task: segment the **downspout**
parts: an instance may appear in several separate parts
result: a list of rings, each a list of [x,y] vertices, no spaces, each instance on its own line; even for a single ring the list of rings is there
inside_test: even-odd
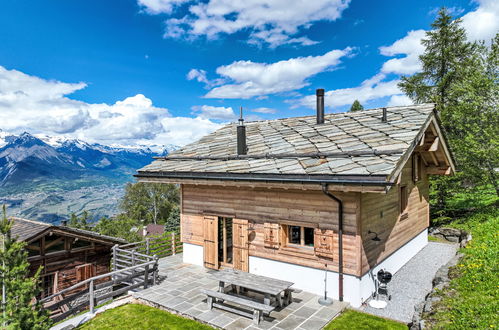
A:
[[[338,267],[339,279],[339,301],[343,301],[343,241],[342,243],[343,237],[343,201],[332,194],[328,190],[328,183],[322,183],[322,191],[324,194],[338,203],[338,214],[339,218],[338,225],[338,253],[339,257],[338,261],[339,261]]]

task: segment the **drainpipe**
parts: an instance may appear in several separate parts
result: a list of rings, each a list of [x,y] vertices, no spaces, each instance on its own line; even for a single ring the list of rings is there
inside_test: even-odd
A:
[[[332,194],[328,190],[328,183],[322,183],[322,191],[324,194],[338,203],[338,211],[339,215],[338,228],[338,247],[339,263],[338,267],[339,279],[339,301],[343,301],[343,241],[342,243],[343,235],[343,201]]]

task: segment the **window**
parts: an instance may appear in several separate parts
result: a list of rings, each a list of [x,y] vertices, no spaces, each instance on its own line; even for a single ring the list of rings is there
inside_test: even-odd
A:
[[[405,186],[401,186],[400,189],[400,197],[399,195],[400,201],[400,214],[404,214],[406,211],[408,203],[407,187]]]
[[[314,229],[312,228],[299,226],[289,225],[288,228],[288,243],[290,244],[310,247],[314,247]]]

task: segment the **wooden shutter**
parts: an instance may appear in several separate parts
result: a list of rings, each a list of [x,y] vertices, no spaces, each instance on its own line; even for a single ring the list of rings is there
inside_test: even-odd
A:
[[[76,267],[76,277],[78,282],[82,281],[95,276],[96,272],[95,268],[93,264],[85,264]]]
[[[233,219],[233,256],[234,268],[243,271],[248,272],[249,270],[248,264],[249,260],[248,245],[248,221],[240,219]]]
[[[204,266],[208,268],[217,269],[219,268],[218,259],[218,217],[214,216],[205,216],[203,221],[204,231],[203,229],[204,237]]]
[[[265,247],[274,248],[278,248],[279,246],[279,233],[280,225],[277,223],[265,223],[264,226],[264,245]]]
[[[315,228],[314,233],[314,246],[315,254],[319,256],[327,257],[332,259],[334,251],[333,248],[334,231],[332,230]]]

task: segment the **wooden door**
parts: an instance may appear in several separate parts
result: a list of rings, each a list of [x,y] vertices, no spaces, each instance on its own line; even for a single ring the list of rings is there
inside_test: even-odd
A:
[[[214,216],[205,216],[203,221],[204,229],[204,266],[208,268],[217,269],[219,268],[218,257],[218,217]]]
[[[248,220],[234,219],[233,222],[233,267],[236,269],[247,272],[249,271],[249,267],[248,238]]]

